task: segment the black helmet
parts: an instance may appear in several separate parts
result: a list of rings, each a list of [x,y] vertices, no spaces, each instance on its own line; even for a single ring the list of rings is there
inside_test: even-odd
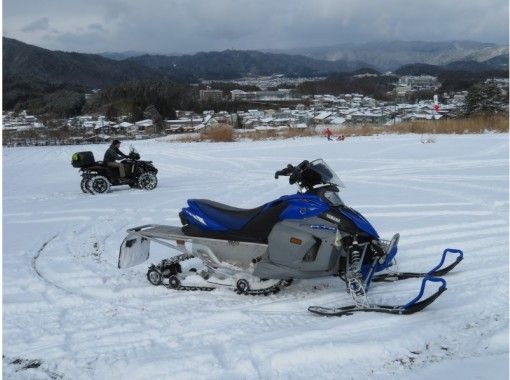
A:
[[[120,140],[116,139],[114,141],[113,139],[112,145],[120,144],[121,143]]]

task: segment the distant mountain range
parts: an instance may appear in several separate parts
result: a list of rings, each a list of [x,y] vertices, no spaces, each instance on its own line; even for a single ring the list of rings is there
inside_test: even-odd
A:
[[[454,71],[459,72],[470,72],[474,73],[487,72],[508,72],[508,66],[509,54],[503,54],[503,55],[495,57],[483,62],[479,62],[471,60],[461,61],[456,61],[443,65],[434,65],[422,63],[408,64],[400,67],[394,71],[395,74],[400,75],[431,75],[438,76],[445,73]]]
[[[291,76],[319,76],[341,71],[351,71],[364,67],[372,67],[363,62],[324,61],[302,56],[246,51],[228,50],[220,52],[211,52],[177,56],[151,55],[144,55],[122,59],[114,53],[107,54],[118,59],[111,59],[100,55],[48,50],[5,37],[3,37],[3,54],[4,76],[34,77],[45,81],[77,84],[92,88],[101,87],[136,79],[168,79],[185,82],[202,79],[231,79],[251,75],[260,75],[285,74]]]
[[[341,60],[349,62],[354,61],[364,61],[381,70],[394,70],[403,65],[417,63],[422,63],[436,65],[445,65],[457,61],[466,61],[485,62],[496,57],[508,57],[509,50],[508,46],[470,41],[431,42],[423,41],[391,41],[389,42],[375,42],[356,44],[341,44],[332,46],[272,51],[289,54],[298,54],[319,59],[334,61]],[[508,58],[505,62],[508,66]]]
[[[269,53],[265,53],[257,51],[226,50],[219,52],[203,52],[192,55],[173,56],[155,55],[145,55],[129,58],[126,61],[139,63],[152,69],[160,71],[171,77],[194,79],[202,78],[207,79],[233,79],[246,76],[269,75],[282,73],[291,76],[311,77],[331,74],[335,72],[349,72],[364,67],[372,67],[369,63],[358,61],[331,61],[319,60],[303,56]]]
[[[158,77],[158,73],[154,72],[139,64],[129,61],[115,61],[98,55],[47,50],[12,39],[3,37],[3,77],[20,77],[27,78],[32,77],[53,83],[63,83],[76,84],[91,88],[98,88],[136,79],[150,79]]]
[[[396,73],[411,72],[429,72],[451,70],[473,71],[508,70],[508,47],[472,42],[444,42],[439,43],[419,42],[398,42],[378,44],[348,45],[340,45],[336,47],[293,50],[288,53],[300,53],[314,56],[268,52],[237,50],[227,50],[219,52],[204,52],[191,55],[170,56],[166,55],[139,55],[135,52],[90,54],[56,51],[45,49],[3,37],[3,70],[4,78],[34,78],[52,83],[64,83],[83,86],[89,88],[102,88],[131,80],[154,79],[165,79],[183,82],[194,82],[200,79],[225,80],[254,75],[284,74],[288,76],[324,76],[338,72],[353,72],[361,68],[378,69],[390,67],[395,68],[408,64],[412,66],[396,69]]]
[[[137,51],[125,51],[121,52],[106,52],[96,53],[99,55],[109,59],[116,60],[123,60],[129,58],[143,55],[148,54],[147,52]]]

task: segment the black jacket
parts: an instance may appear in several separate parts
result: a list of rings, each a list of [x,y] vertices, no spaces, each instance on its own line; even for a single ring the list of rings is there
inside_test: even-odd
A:
[[[106,163],[111,162],[125,158],[128,158],[128,156],[121,152],[120,149],[110,146],[105,153],[103,161],[104,162]]]

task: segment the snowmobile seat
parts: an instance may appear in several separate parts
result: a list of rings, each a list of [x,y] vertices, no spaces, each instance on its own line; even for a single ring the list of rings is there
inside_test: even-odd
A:
[[[241,241],[263,243],[267,243],[269,234],[273,227],[280,219],[280,215],[287,206],[287,202],[278,201],[269,203],[253,209],[241,209],[208,200],[188,200],[189,208],[194,209],[198,209],[209,218],[221,224],[228,229],[222,230],[211,229],[196,221],[191,218],[186,217],[185,209],[179,214],[183,225],[182,230],[185,235],[237,241]]]
[[[266,205],[251,209],[246,209],[236,208],[225,204],[203,199],[194,199],[187,201],[190,205],[192,204],[199,209],[210,218],[229,229],[238,230],[240,229],[261,212],[266,206]]]

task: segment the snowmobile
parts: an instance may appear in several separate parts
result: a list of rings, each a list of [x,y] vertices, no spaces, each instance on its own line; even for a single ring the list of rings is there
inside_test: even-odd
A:
[[[111,186],[128,185],[132,188],[137,188],[147,190],[152,190],[157,187],[158,181],[156,175],[158,171],[154,166],[151,161],[144,161],[140,160],[140,155],[132,145],[127,158],[121,161],[125,168],[126,174],[126,178],[121,178],[118,169],[109,167],[101,161],[96,161],[92,152],[88,151],[74,153],[72,156],[72,166],[80,169],[82,179],[80,185],[82,192],[93,194],[99,194],[108,192]]]
[[[149,260],[151,240],[182,253],[150,266],[147,273],[149,283],[179,290],[200,290],[209,291],[221,286],[232,287],[238,294],[272,294],[291,284],[294,279],[307,279],[328,276],[337,276],[346,283],[346,289],[354,301],[351,306],[332,308],[311,306],[308,311],[323,315],[348,315],[358,311],[367,311],[397,314],[409,314],[419,311],[431,303],[446,290],[446,281],[440,277],[452,270],[463,258],[463,252],[456,249],[445,249],[439,264],[426,273],[402,272],[388,272],[394,261],[398,250],[399,234],[395,234],[389,241],[381,239],[369,221],[358,212],[344,204],[339,195],[340,188],[344,187],[342,181],[322,159],[304,161],[296,166],[289,165],[275,173],[275,178],[288,175],[290,184],[296,184],[299,190],[296,194],[286,195],[254,209],[242,209],[204,199],[190,199],[179,215],[182,226],[146,225],[130,228],[120,247],[118,268],[129,268]],[[367,293],[372,283],[407,279],[422,278],[419,294],[406,304],[396,306],[380,305],[369,302]],[[183,271],[182,262],[193,258],[199,259],[205,269]],[[427,283],[436,283],[440,286],[431,296],[423,298]],[[452,262],[450,257],[455,258],[450,265],[444,266],[447,259]]]

